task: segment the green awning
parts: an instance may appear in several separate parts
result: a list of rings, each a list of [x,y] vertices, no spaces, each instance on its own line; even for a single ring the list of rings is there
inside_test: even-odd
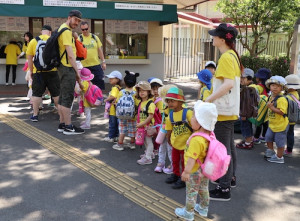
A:
[[[155,10],[149,10],[115,9],[115,3],[124,3],[130,5],[138,5],[135,3],[121,2],[117,2],[93,1],[97,3],[97,8],[77,7],[44,6],[43,5],[43,0],[25,0],[25,5],[9,4],[0,4],[0,16],[23,17],[67,17],[70,10],[76,9],[81,11],[83,15],[83,18],[94,19],[122,20],[152,21],[157,21],[161,23],[161,25],[173,23],[178,23],[177,10],[177,6],[175,5],[161,4],[163,9],[161,11]],[[155,5],[153,4],[143,4],[146,5]]]

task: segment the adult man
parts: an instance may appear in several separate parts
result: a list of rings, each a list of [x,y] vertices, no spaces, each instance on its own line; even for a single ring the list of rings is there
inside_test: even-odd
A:
[[[71,108],[74,97],[74,89],[76,80],[82,88],[80,81],[80,74],[77,68],[76,61],[76,52],[75,41],[72,35],[72,29],[76,28],[81,20],[82,15],[80,11],[76,10],[70,10],[67,21],[60,26],[58,30],[59,31],[64,28],[68,28],[58,37],[59,52],[61,57],[61,63],[58,69],[58,73],[60,80],[60,85],[61,87],[58,104],[58,110],[60,117],[60,123],[58,128],[58,132],[62,132],[67,135],[72,135],[85,133],[83,129],[73,126],[71,122]]]
[[[106,65],[105,60],[102,49],[101,50],[102,44],[99,38],[95,35],[89,32],[89,27],[87,22],[82,22],[80,26],[82,31],[82,33],[79,37],[79,39],[84,45],[87,49],[87,57],[86,59],[81,61],[82,65],[87,68],[94,74],[94,78],[92,81],[93,84],[97,85],[100,89],[104,90],[105,89],[104,78],[104,74],[105,73],[102,71],[106,69]],[[100,60],[102,61],[102,65],[100,65]]]
[[[31,121],[36,122],[38,121],[39,106],[42,101],[42,96],[45,91],[47,86],[50,93],[54,100],[56,108],[58,103],[58,98],[60,91],[60,82],[56,67],[48,71],[38,71],[33,63],[33,58],[36,54],[37,46],[39,41],[45,41],[51,36],[52,28],[46,24],[42,28],[41,35],[31,40],[29,44],[28,43],[28,48],[26,52],[27,54],[29,70],[32,75],[32,89],[33,93],[32,97],[33,109],[33,113],[31,117],[30,116]]]
[[[16,75],[17,64],[18,56],[19,55],[21,54],[21,51],[15,39],[11,39],[9,43],[5,48],[4,52],[6,55],[6,86],[8,85],[10,69],[11,66],[12,68],[12,75],[13,73],[12,79],[12,83],[13,87],[15,85]]]

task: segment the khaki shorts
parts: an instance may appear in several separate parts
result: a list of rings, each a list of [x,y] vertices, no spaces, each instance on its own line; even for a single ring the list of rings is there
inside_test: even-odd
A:
[[[74,96],[74,90],[76,82],[76,73],[73,67],[65,67],[65,66],[61,64],[58,68],[58,73],[60,81],[60,91],[58,104],[67,108],[71,108],[73,102]]]

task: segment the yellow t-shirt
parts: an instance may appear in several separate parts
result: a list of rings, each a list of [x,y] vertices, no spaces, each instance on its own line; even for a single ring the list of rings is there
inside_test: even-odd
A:
[[[294,95],[297,99],[299,102],[299,95],[297,91],[290,91],[292,92],[288,92],[287,96],[289,99],[294,100],[292,97],[293,96],[288,95],[290,94]],[[295,125],[297,123],[288,123],[291,125]]]
[[[163,101],[161,100],[159,101],[154,105],[159,109],[160,113],[164,112],[163,111]],[[159,97],[155,98],[153,97],[152,99],[154,103],[155,101],[155,100],[159,99]]]
[[[120,91],[121,89],[122,88],[118,85],[116,85],[112,87],[110,92],[109,93],[109,97],[110,95],[117,99]],[[112,104],[110,108],[109,115],[114,116],[116,116],[116,113],[115,104]]]
[[[259,93],[259,95],[262,95],[264,90],[264,88],[262,86],[254,84],[250,84],[252,85],[249,85],[249,87],[252,87],[256,89]]]
[[[203,163],[206,156],[209,145],[209,142],[204,138],[200,136],[196,136],[192,137],[189,143],[189,145],[186,145],[184,156],[184,157],[185,167],[186,165],[189,157],[190,158],[197,160],[198,159]],[[198,163],[196,161],[191,171],[191,173],[195,173],[199,168],[200,167]]]
[[[268,109],[268,113],[269,127],[273,132],[281,132],[285,130],[288,124],[289,123],[288,118],[274,112],[270,109]],[[280,109],[284,114],[287,114],[288,106],[288,102],[285,97],[281,97],[277,99],[276,104],[277,102],[276,108]],[[270,101],[272,101],[275,99],[272,97],[271,96]]]
[[[83,80],[81,82],[83,86],[82,93],[81,92],[82,96],[81,96],[82,98],[84,107],[91,107],[87,101],[86,100],[84,96],[84,95],[87,91],[89,86],[89,81]]]
[[[59,27],[58,31],[59,31],[63,28],[67,28],[70,30],[66,30],[58,37],[58,41],[60,56],[66,51],[65,46],[71,46],[72,48],[73,53],[76,58],[76,52],[75,41],[72,35],[72,32],[70,27],[65,23],[64,23]],[[67,67],[72,67],[71,63],[69,62],[67,62],[67,54],[65,53],[61,60],[62,65],[66,66]]]
[[[140,112],[139,116],[140,120],[139,123],[141,123],[145,121],[148,117],[146,113],[146,111],[147,111],[147,112],[149,116],[149,114],[154,114],[156,106],[155,105],[153,102],[151,102],[148,108],[148,110],[147,110],[146,109],[146,106],[148,102],[152,101],[153,100],[151,98],[146,101],[141,101],[140,104],[141,105],[140,108]],[[154,124],[154,120],[152,117],[151,124]]]
[[[239,64],[237,60],[238,59],[234,51],[233,50],[229,50],[224,53],[221,56],[218,62],[218,65],[215,73],[214,78],[223,79],[225,78],[234,80],[236,76],[237,77],[240,77],[241,73]],[[219,115],[218,117],[218,121],[224,121],[233,120],[237,120],[238,118],[238,116],[237,115],[229,116]]]
[[[33,56],[34,58],[36,51],[37,43],[38,43],[36,39],[34,39],[36,38],[32,39],[28,45],[27,51],[26,54],[29,55]],[[45,35],[40,35],[39,38],[44,41],[45,41],[51,36]],[[33,64],[33,73],[36,73],[37,71],[36,67]],[[49,70],[51,71],[55,71],[58,69],[56,68],[51,69],[53,70]]]
[[[199,98],[197,99],[204,101],[205,101],[207,97],[211,95],[211,91],[206,87],[208,86],[205,86],[201,88]]]
[[[17,65],[17,56],[21,54],[21,51],[18,45],[10,43],[11,44],[8,44],[5,48],[4,52],[6,55],[6,64],[9,65]]]
[[[26,55],[26,53],[28,47],[28,43],[26,46],[25,42],[22,47],[22,53],[23,51]]]
[[[92,34],[86,37],[83,34],[79,36],[82,36],[83,40],[82,42],[87,49],[87,58],[81,61],[83,67],[88,67],[93,66],[101,64],[100,63],[98,52],[98,48],[102,48],[102,44],[99,38],[95,35],[96,41],[95,40],[92,36]],[[81,41],[81,38],[80,37],[77,39]]]
[[[186,143],[188,139],[192,133],[188,127],[184,124],[177,125],[173,125],[170,120],[170,113],[169,115],[166,119],[166,128],[164,128],[168,131],[172,131],[170,141],[171,139],[171,143],[174,148],[180,150],[184,150],[186,146]],[[174,122],[178,122],[182,121],[183,109],[177,112],[173,112],[173,118]],[[186,119],[189,125],[191,125],[191,119],[193,115],[193,111],[189,110],[187,112]]]

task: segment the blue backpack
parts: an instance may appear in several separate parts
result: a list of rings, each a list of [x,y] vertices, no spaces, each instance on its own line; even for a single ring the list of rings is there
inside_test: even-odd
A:
[[[189,124],[186,118],[187,113],[189,109],[187,108],[183,108],[182,119],[182,121],[180,121],[174,122],[173,114],[173,110],[170,110],[169,114],[169,118],[171,122],[172,125],[178,126],[184,124],[184,126],[188,128],[192,133],[193,131],[193,130]]]

